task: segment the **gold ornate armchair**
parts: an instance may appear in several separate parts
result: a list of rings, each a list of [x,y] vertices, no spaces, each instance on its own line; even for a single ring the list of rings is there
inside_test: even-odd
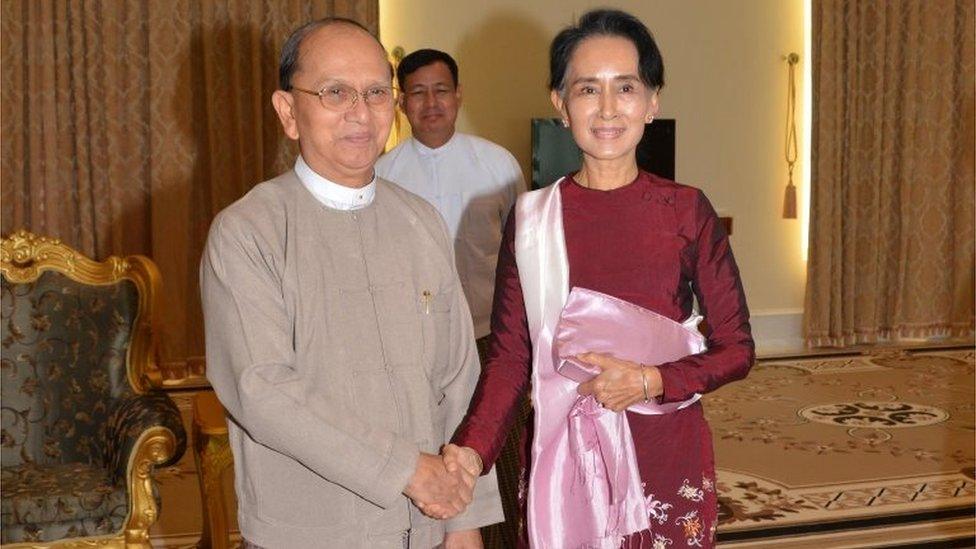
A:
[[[2,389],[0,446],[2,471],[2,521],[0,531],[4,547],[149,547],[149,529],[160,513],[151,475],[154,467],[173,463],[185,452],[186,436],[176,405],[158,388],[160,381],[156,360],[154,307],[159,291],[159,271],[145,256],[113,257],[95,263],[59,241],[21,231],[0,241],[0,272],[2,276],[2,304],[0,308],[0,385]]]

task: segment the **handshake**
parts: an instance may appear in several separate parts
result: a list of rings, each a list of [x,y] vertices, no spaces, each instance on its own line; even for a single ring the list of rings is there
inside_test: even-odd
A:
[[[471,448],[447,444],[443,448],[440,456],[421,452],[415,471],[403,493],[427,516],[437,519],[450,519],[463,512],[472,500],[474,487],[483,467],[480,456]]]

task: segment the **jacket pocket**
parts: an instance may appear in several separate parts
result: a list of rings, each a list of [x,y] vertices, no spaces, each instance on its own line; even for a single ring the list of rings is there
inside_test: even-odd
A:
[[[449,366],[451,351],[450,347],[452,336],[451,316],[455,298],[455,290],[433,290],[423,289],[420,293],[417,303],[417,312],[421,319],[424,363],[425,374],[431,383],[431,388],[435,390],[435,398],[441,387],[440,379],[441,375]]]

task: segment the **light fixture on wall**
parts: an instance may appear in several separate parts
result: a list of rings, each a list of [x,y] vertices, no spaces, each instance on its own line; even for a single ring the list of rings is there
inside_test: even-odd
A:
[[[405,49],[401,46],[395,46],[392,51],[391,55],[393,64],[395,69],[399,64],[405,55]]]
[[[784,57],[788,64],[788,82],[787,105],[785,150],[785,158],[788,170],[788,181],[785,191],[783,210],[783,219],[797,219],[797,205],[796,188],[793,182],[793,173],[798,154],[796,120],[796,90],[795,69],[800,59],[799,55],[794,52]]]
[[[395,109],[395,114],[391,131],[383,151],[388,151],[392,149],[409,136],[405,130],[406,123],[403,119],[404,116],[398,106]],[[397,68],[405,55],[405,49],[401,46],[397,46],[392,49],[389,58],[394,74],[396,73]],[[398,86],[394,78],[393,86]],[[401,89],[399,93],[404,93]]]

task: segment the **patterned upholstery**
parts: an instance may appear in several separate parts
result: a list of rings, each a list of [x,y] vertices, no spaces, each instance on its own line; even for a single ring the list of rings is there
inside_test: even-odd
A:
[[[30,463],[2,468],[3,497],[2,502],[2,541],[46,541],[70,537],[111,534],[121,528],[127,509],[127,500],[124,485],[111,482],[107,470],[82,463],[40,466]]]
[[[4,272],[0,305],[0,385],[3,394],[0,409],[0,460],[2,464],[2,543],[56,540],[69,537],[115,534],[121,535],[130,507],[127,491],[127,466],[140,435],[151,426],[167,427],[176,438],[176,453],[168,461],[175,462],[185,450],[186,437],[175,403],[160,391],[136,392],[129,378],[129,355],[140,306],[139,291],[131,279],[121,279],[109,284],[92,285],[80,283],[57,271],[47,270],[31,282],[11,283]]]
[[[107,287],[85,286],[57,272],[47,271],[32,283],[11,284],[4,276],[2,286],[2,375],[3,387],[2,460],[4,466],[26,463],[51,464],[75,462],[92,463],[99,459],[100,442],[113,399],[134,394],[126,379],[126,360],[127,346],[138,303],[135,287],[128,279]]]

